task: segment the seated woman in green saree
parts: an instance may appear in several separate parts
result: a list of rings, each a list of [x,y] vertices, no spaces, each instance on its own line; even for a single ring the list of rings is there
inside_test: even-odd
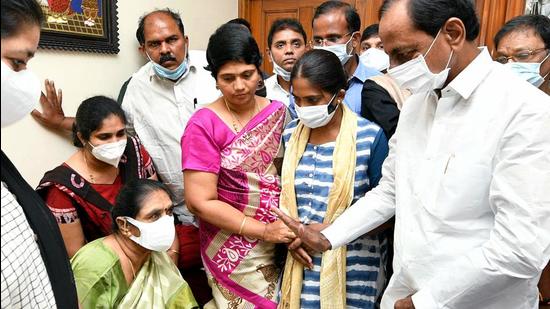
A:
[[[115,206],[112,210],[113,234],[93,241],[81,248],[72,259],[71,263],[77,287],[80,308],[199,308],[188,285],[184,280],[166,252],[174,240],[175,232],[172,213],[173,205],[168,189],[161,183],[153,180],[142,179],[129,182],[119,193]]]

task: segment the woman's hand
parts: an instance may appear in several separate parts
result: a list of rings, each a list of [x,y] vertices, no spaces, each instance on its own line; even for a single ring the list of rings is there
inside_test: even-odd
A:
[[[263,240],[267,242],[274,243],[290,243],[297,236],[287,227],[283,221],[278,220],[274,222],[267,224],[264,231],[263,236]]]
[[[311,270],[313,268],[312,259],[305,249],[301,247],[294,249],[289,248],[289,252],[295,260],[302,264],[305,267]]]
[[[302,244],[306,245],[302,247],[307,247],[314,252],[323,252],[331,249],[331,245],[329,241],[325,238],[323,234],[315,230],[319,227],[310,228],[309,226],[303,224],[299,221],[290,217],[277,208],[273,207],[270,210],[274,213],[279,217],[279,221],[281,220],[299,237]]]
[[[62,106],[62,93],[61,89],[56,89],[54,82],[49,80],[45,80],[45,89],[46,93],[41,93],[40,102],[42,109],[42,113],[35,109],[31,113],[34,119],[42,125],[55,130],[62,131],[71,132],[74,118],[65,116]]]

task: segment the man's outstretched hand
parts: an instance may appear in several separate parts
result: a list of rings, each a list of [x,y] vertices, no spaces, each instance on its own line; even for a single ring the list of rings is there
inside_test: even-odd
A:
[[[406,297],[406,298],[398,300],[394,305],[394,309],[415,309],[414,304],[411,296]]]
[[[296,234],[300,241],[302,246],[304,245],[313,251],[318,252],[323,252],[331,249],[331,245],[329,241],[325,237],[325,236],[315,229],[307,226],[283,213],[280,209],[273,207],[271,209],[272,213],[273,212]],[[293,243],[288,247],[293,247]],[[288,248],[292,250],[294,248]]]
[[[35,109],[30,113],[34,119],[42,125],[51,129],[63,131],[71,131],[74,120],[72,117],[65,117],[62,105],[62,92],[60,88],[57,92],[56,90],[54,82],[49,80],[45,80],[45,93],[41,93],[40,102],[42,109],[42,113]]]

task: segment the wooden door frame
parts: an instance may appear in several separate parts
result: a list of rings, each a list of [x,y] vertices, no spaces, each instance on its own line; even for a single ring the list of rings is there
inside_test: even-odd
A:
[[[476,0],[476,9],[480,23],[480,32],[477,41],[480,46],[487,46],[490,53],[493,48],[493,37],[500,28],[507,21],[516,16],[524,14],[525,4],[526,0]],[[367,10],[369,17],[373,20],[378,19],[378,13],[375,7],[375,1],[370,0],[364,1],[358,1],[357,10]],[[254,0],[239,0],[238,5],[238,11],[239,17],[244,18],[251,21],[251,2]],[[366,26],[362,23],[362,29]]]

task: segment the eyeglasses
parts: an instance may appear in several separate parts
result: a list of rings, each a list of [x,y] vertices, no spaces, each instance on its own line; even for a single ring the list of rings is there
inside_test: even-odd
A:
[[[499,56],[494,60],[498,62],[504,64],[508,63],[509,60],[512,59],[516,62],[525,62],[532,56],[542,51],[546,50],[546,48],[538,48],[540,49],[530,50],[523,50],[516,53],[510,56]]]
[[[334,35],[327,38],[316,38],[312,39],[311,44],[314,46],[324,46],[337,44],[339,43],[341,39],[354,33],[355,32],[350,32],[341,36],[335,35]]]

